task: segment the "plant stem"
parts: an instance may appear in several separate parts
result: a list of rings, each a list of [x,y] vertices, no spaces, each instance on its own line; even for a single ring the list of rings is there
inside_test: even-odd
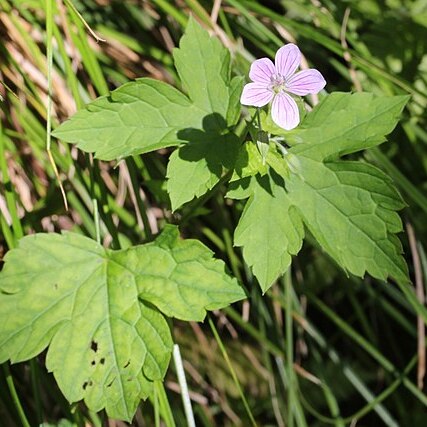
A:
[[[6,380],[9,390],[11,396],[20,419],[23,427],[30,427],[30,424],[27,418],[21,403],[14,384],[12,375],[11,374],[10,369],[7,363],[3,364],[3,369],[5,374]]]
[[[181,395],[187,422],[188,427],[194,427],[196,426],[193,412],[189,395],[188,388],[186,380],[185,373],[179,348],[178,344],[174,344],[173,349],[173,357],[178,379],[180,385],[181,391]]]
[[[288,409],[287,413],[288,417],[287,423],[287,427],[293,427],[294,388],[293,356],[293,330],[292,307],[292,283],[290,270],[289,268],[285,276],[285,288],[286,308],[285,312],[286,326],[286,348],[288,379]]]

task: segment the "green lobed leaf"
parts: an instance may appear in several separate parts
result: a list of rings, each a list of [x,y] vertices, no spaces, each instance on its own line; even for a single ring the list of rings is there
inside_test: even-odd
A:
[[[101,97],[89,104],[56,129],[52,135],[66,142],[76,143],[81,150],[88,152],[94,152],[96,157],[103,160],[112,160],[177,145],[187,141],[179,137],[179,132],[186,128],[202,128],[203,120],[205,113],[189,101],[187,97],[168,84],[148,78],[143,78],[122,86],[114,91],[108,96]]]
[[[177,228],[173,226],[168,226],[159,238],[153,243],[137,247],[127,251],[117,252],[115,261],[119,263],[123,262],[134,275],[140,298],[154,305],[167,316],[189,321],[201,321],[205,318],[206,310],[215,310],[226,306],[231,303],[245,298],[245,292],[238,282],[227,273],[224,262],[213,258],[213,252],[196,239],[180,240]]]
[[[405,205],[390,179],[383,172],[371,165],[362,162],[338,161],[339,156],[351,153],[377,145],[385,140],[385,135],[393,130],[397,123],[399,115],[408,99],[404,96],[374,98],[372,94],[354,94],[334,93],[325,98],[305,119],[302,127],[289,132],[285,139],[292,146],[281,160],[276,156],[265,159],[270,168],[269,176],[274,177],[277,172],[285,181],[281,183],[276,179],[270,180],[270,191],[253,190],[254,178],[244,177],[255,173],[248,156],[247,164],[241,164],[241,156],[236,164],[241,169],[234,171],[241,179],[233,183],[227,195],[240,200],[250,196],[235,233],[235,244],[243,247],[243,254],[247,263],[251,266],[264,291],[285,271],[290,261],[289,254],[296,254],[301,246],[298,239],[302,239],[301,222],[303,222],[327,253],[348,272],[363,277],[366,272],[377,278],[384,280],[391,277],[402,284],[408,284],[409,280],[400,242],[395,234],[402,231],[401,221],[396,211],[402,209]],[[270,218],[278,227],[268,229],[265,218]],[[272,252],[264,243],[272,239],[275,248]],[[260,168],[255,178],[260,182]],[[274,252],[279,259],[271,261]],[[253,171],[243,174],[238,171]]]
[[[162,313],[186,320],[203,320],[207,310],[220,308],[245,297],[244,292],[235,279],[229,278],[222,261],[212,259],[212,252],[198,241],[179,240],[177,228],[170,226],[152,243],[118,251],[105,249],[92,240],[72,233],[59,234],[38,234],[25,237],[19,242],[19,247],[6,253],[4,270],[0,273],[0,362],[7,360],[18,362],[32,358],[49,346],[46,363],[49,370],[53,372],[60,388],[70,403],[83,399],[91,410],[98,411],[104,408],[111,417],[130,421],[141,398],[145,398],[150,394],[153,381],[162,379],[169,363],[172,345],[169,328]]]
[[[184,88],[187,92],[191,100],[207,114],[203,120],[203,130],[189,129],[183,132],[187,137],[188,144],[179,148],[170,157],[167,170],[167,189],[171,199],[172,209],[176,210],[185,203],[204,194],[216,185],[225,171],[232,168],[237,155],[238,139],[234,134],[228,132],[227,128],[235,124],[240,114],[240,105],[239,101],[244,79],[237,77],[231,80],[230,54],[228,50],[215,38],[209,36],[194,19],[190,18],[186,31],[180,42],[179,49],[175,49],[173,53],[176,67]]]
[[[297,254],[301,248],[304,231],[301,219],[291,202],[284,188],[283,180],[275,174],[272,176],[264,176],[257,179],[253,186],[252,194],[246,205],[234,235],[234,245],[243,247],[243,255],[248,265],[252,267],[253,273],[257,278],[264,293],[271,286],[276,279],[286,271],[291,262],[291,255]]]
[[[169,180],[167,188],[174,210],[189,201],[206,193],[218,182],[224,172],[232,167],[237,153],[237,138],[227,130],[236,124],[240,115],[240,95],[243,85],[243,79],[240,75],[231,79],[230,52],[215,38],[211,36],[191,17],[179,47],[173,53],[176,68],[188,97],[168,84],[145,78],[126,84],[112,92],[109,96],[98,98],[58,127],[52,135],[66,142],[75,143],[81,150],[94,153],[98,159],[111,160],[144,153],[162,148],[183,145],[180,149],[171,155],[167,175]]]

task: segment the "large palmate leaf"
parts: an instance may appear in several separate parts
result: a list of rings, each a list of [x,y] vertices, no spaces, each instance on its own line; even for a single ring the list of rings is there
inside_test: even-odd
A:
[[[396,234],[402,230],[402,224],[396,211],[404,207],[404,203],[388,177],[374,166],[360,162],[339,160],[339,156],[378,145],[395,126],[399,115],[408,99],[404,96],[375,98],[370,94],[353,94],[337,93],[328,96],[307,116],[301,128],[290,132],[286,140],[292,145],[280,163],[276,156],[267,156],[266,162],[269,166],[269,186],[253,184],[262,182],[259,177],[266,174],[265,165],[254,161],[255,155],[249,156],[246,165],[241,165],[241,154],[236,164],[241,169],[234,172],[240,178],[229,191],[229,197],[241,198],[250,196],[235,233],[235,244],[243,247],[243,254],[247,262],[251,266],[264,291],[269,288],[279,275],[285,272],[290,263],[290,255],[296,254],[301,246],[302,233],[301,226],[302,221],[326,252],[348,272],[360,276],[366,273],[383,280],[392,277],[400,283],[408,283],[406,264],[401,254],[401,246]],[[265,225],[270,220],[276,227]]]
[[[128,420],[132,418],[139,400],[150,393],[153,381],[162,379],[169,362],[172,344],[169,328],[163,314],[186,320],[203,320],[207,309],[217,309],[244,297],[244,292],[235,279],[228,276],[222,261],[212,259],[212,252],[198,241],[179,239],[176,227],[168,227],[153,243],[116,251],[105,249],[92,240],[72,233],[59,234],[38,234],[22,238],[18,248],[7,253],[4,268],[0,276],[0,362],[10,359],[13,363],[26,360],[38,354],[48,346],[47,366],[54,374],[60,388],[70,402],[84,399],[90,409],[97,411],[105,407],[110,417]]]
[[[239,99],[243,83],[242,77],[231,78],[230,53],[216,38],[211,36],[191,17],[179,47],[173,51],[174,60],[183,87],[188,97],[168,84],[151,79],[145,78],[126,84],[89,104],[56,129],[53,135],[66,142],[75,143],[82,151],[93,152],[100,160],[112,160],[173,146],[183,146],[170,157],[167,175],[169,179],[167,189],[172,201],[173,210],[185,203],[209,191],[219,180],[224,172],[232,167],[237,149],[236,137],[227,130],[236,124],[240,114]]]

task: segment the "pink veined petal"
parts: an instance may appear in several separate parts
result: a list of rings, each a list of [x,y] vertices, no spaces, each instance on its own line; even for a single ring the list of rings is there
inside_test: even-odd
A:
[[[296,127],[300,123],[298,106],[292,97],[284,92],[279,92],[273,100],[271,112],[273,121],[280,127],[286,130],[290,130]]]
[[[244,86],[242,94],[240,100],[241,104],[246,105],[261,107],[269,103],[275,94],[269,89],[265,83],[249,83]]]
[[[308,94],[316,94],[326,86],[326,82],[322,75],[318,70],[314,69],[308,69],[299,72],[292,76],[286,83],[286,89],[287,91],[297,95],[304,96]]]
[[[249,76],[252,81],[261,83],[270,84],[272,76],[275,74],[275,68],[273,63],[270,59],[266,58],[255,60],[252,64],[250,69]]]
[[[277,73],[278,73],[286,79],[288,79],[291,75],[295,73],[300,64],[301,60],[301,54],[299,48],[295,44],[289,43],[280,48],[277,52],[275,58],[275,68]]]

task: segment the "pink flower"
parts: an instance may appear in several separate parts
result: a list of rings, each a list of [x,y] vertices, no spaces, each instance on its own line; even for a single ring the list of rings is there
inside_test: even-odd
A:
[[[245,105],[258,107],[262,107],[272,101],[272,105],[271,112],[273,121],[279,126],[287,130],[294,129],[300,122],[298,107],[295,101],[289,94],[304,96],[310,94],[315,94],[322,90],[327,83],[319,71],[315,69],[308,69],[295,73],[301,62],[301,53],[299,49],[296,45],[290,43],[282,47],[277,51],[274,64],[270,59],[266,58],[255,60],[252,64],[250,69],[249,76],[252,82],[245,85],[241,97],[240,102]]]

